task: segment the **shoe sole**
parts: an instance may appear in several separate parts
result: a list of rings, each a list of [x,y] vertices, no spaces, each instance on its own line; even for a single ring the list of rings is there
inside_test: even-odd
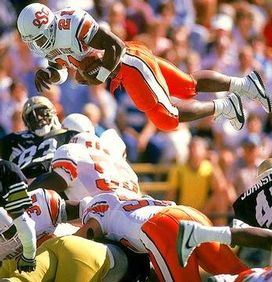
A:
[[[240,130],[243,128],[245,122],[245,118],[243,110],[242,102],[240,96],[236,95],[238,94],[233,93],[238,100],[239,108],[241,113],[241,115],[237,109],[235,104],[233,100],[232,101],[232,97],[229,97],[229,99],[231,102],[235,111],[238,122],[240,122],[241,126],[238,128],[237,126],[236,128],[236,124],[231,122],[232,125],[235,129]]]
[[[253,72],[255,75],[258,81],[262,87],[263,89],[264,95],[263,95],[255,81],[254,78],[251,77],[251,75],[248,76],[251,81],[253,82],[259,93],[262,98],[266,100],[268,107],[268,113],[271,113],[271,102],[269,98],[270,97],[267,97],[264,83],[263,82],[261,77],[258,72],[254,71]],[[266,107],[264,107],[264,108],[267,113]]]

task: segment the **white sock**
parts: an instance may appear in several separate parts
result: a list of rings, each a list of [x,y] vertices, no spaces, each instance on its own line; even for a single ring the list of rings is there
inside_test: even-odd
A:
[[[241,77],[243,78],[235,77],[231,77],[230,86],[230,87],[229,91],[241,94],[242,89],[243,90],[248,91],[248,90],[250,87],[250,85],[247,80],[248,80],[247,77]]]
[[[229,101],[229,99],[225,98],[221,99],[219,99],[213,100],[215,107],[214,116],[216,117],[222,114],[225,108],[228,107]]]
[[[192,236],[197,244],[214,241],[217,242],[225,244],[231,244],[231,232],[229,227],[225,226],[220,227],[202,226],[197,226]]]

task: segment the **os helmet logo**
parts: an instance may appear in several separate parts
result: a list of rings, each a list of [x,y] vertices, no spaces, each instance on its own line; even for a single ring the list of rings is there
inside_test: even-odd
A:
[[[41,11],[37,11],[35,14],[35,19],[33,20],[33,24],[39,28],[44,24],[47,24],[49,20],[48,14],[49,16],[49,12],[48,10],[44,10],[44,8],[42,8]]]

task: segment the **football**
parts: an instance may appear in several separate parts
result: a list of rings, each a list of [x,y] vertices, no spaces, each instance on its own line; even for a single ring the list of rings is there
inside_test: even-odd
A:
[[[76,81],[82,84],[99,84],[97,83],[96,82],[96,76],[102,64],[102,59],[97,55],[89,55],[91,56],[87,56],[80,61],[77,72],[76,73]]]

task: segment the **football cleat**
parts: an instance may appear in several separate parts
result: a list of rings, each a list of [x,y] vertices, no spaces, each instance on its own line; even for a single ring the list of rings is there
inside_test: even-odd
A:
[[[229,120],[232,126],[237,130],[241,130],[243,127],[245,122],[245,118],[242,104],[241,99],[237,94],[231,93],[224,99],[226,99],[226,103],[224,103],[223,111],[221,115]]]
[[[179,262],[182,267],[186,267],[189,258],[192,253],[197,246],[198,244],[195,242],[193,234],[198,225],[202,225],[198,223],[193,221],[180,221],[179,226],[179,231],[177,241],[177,250]]]
[[[260,75],[255,71],[253,71],[246,77],[247,81],[244,87],[238,92],[236,93],[240,96],[245,96],[251,99],[259,102],[267,113],[271,113],[271,104],[270,97],[267,95],[264,84],[262,80]]]

